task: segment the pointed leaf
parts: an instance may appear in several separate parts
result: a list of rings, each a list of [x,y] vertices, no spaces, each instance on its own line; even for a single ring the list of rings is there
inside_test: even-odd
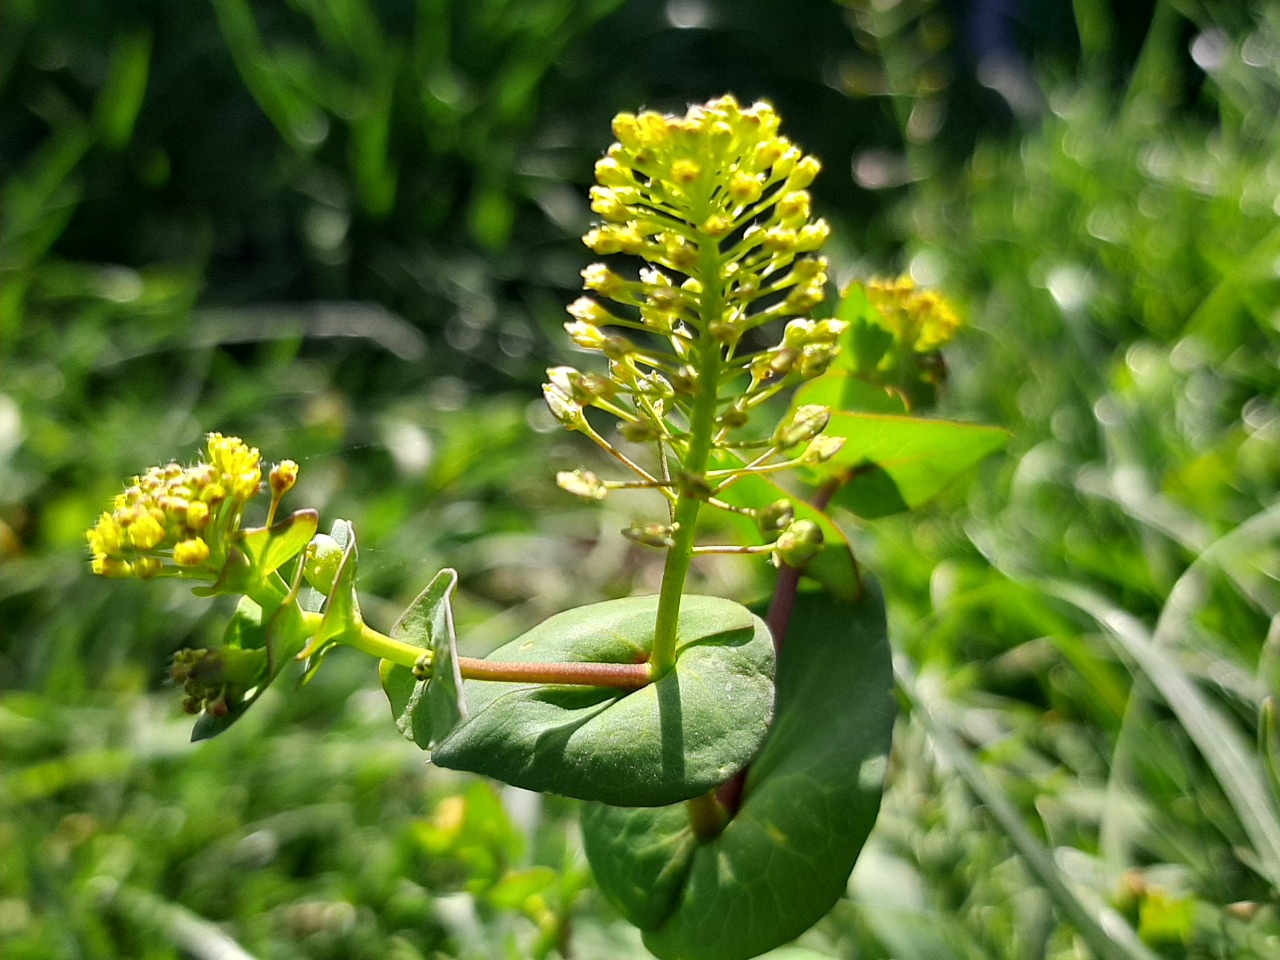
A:
[[[764,735],[772,707],[773,644],[765,624],[742,606],[721,598],[687,595],[682,598],[675,667],[657,681],[633,691],[593,686],[464,681],[464,694],[471,713],[433,752],[433,760],[441,766],[472,771],[529,789],[629,805],[664,805],[703,794],[750,760]],[[492,660],[547,663],[564,662],[639,663],[649,655],[658,604],[657,597],[638,597],[591,605],[558,614],[491,654]]]
[[[585,848],[602,891],[643,931],[645,946],[662,959],[744,960],[793,939],[823,916],[839,898],[878,812],[896,707],[882,596],[873,581],[866,577],[864,596],[855,604],[842,603],[823,593],[798,595],[779,664],[777,714],[759,755],[750,766],[739,811],[718,836],[701,844],[693,834],[685,808],[629,809],[593,804],[583,810]]]
[[[261,527],[243,531],[239,543],[251,562],[264,576],[275,571],[302,551],[315,535],[318,528],[318,512],[308,509],[297,511],[270,527]]]
[[[440,572],[413,602],[391,629],[392,638],[409,643],[431,652],[432,675],[429,680],[417,680],[411,668],[383,660],[379,668],[384,689],[391,704],[397,727],[408,738],[426,750],[448,734],[467,712],[461,698],[462,679],[458,668],[455,633],[450,601],[457,584],[456,570],[446,569]]]
[[[842,484],[831,502],[870,520],[915,508],[933,497],[987,456],[1003,447],[1011,437],[1007,431],[993,427],[948,421],[863,413],[833,413],[824,434],[845,438],[845,446],[828,462],[803,468],[802,475],[815,486],[835,480]]]

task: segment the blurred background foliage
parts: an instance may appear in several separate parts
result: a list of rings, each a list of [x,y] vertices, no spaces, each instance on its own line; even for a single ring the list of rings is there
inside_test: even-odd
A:
[[[654,585],[653,561],[615,536],[627,515],[568,503],[550,477],[584,457],[543,415],[536,387],[548,362],[567,353],[559,327],[588,257],[576,238],[590,220],[584,190],[617,110],[672,109],[727,91],[776,103],[790,136],[826,161],[815,202],[839,235],[831,253],[839,279],[905,272],[959,303],[972,328],[950,352],[946,416],[1004,424],[1016,433],[1012,449],[925,512],[863,524],[844,518],[891,600],[903,713],[882,821],[838,909],[781,958],[1273,957],[1280,954],[1277,688],[1280,684],[1280,4],[1270,0],[794,0],[388,0],[8,1],[0,13],[0,953],[9,958],[644,956],[636,937],[593,891],[573,834],[572,805],[432,770],[392,729],[369,662],[336,655],[310,686],[268,701],[223,739],[193,748],[164,667],[174,649],[215,643],[228,611],[159,584],[102,583],[88,576],[82,532],[126,476],[194,450],[205,430],[231,432],[304,467],[294,503],[352,519],[360,533],[366,615],[384,629],[440,565],[460,569],[463,642],[480,652],[557,609]],[[764,589],[765,570],[726,564],[703,568],[704,588],[749,599]]]

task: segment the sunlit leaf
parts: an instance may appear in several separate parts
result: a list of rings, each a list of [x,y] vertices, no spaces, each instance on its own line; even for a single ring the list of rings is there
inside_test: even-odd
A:
[[[318,512],[308,509],[294,512],[269,528],[263,527],[243,531],[239,545],[249,557],[252,565],[264,575],[275,571],[302,551],[315,535],[318,528]]]
[[[438,765],[481,773],[517,786],[580,798],[632,805],[669,804],[705,793],[750,760],[764,736],[773,704],[773,644],[765,624],[742,606],[721,598],[686,595],[681,602],[675,667],[657,681],[633,691],[602,687],[466,680],[463,689],[470,713],[434,751],[433,759]],[[638,597],[590,605],[558,614],[491,654],[493,660],[546,663],[564,662],[639,663],[649,655],[658,604],[656,597]]]
[[[841,484],[832,501],[865,518],[876,518],[911,509],[925,503],[990,454],[1002,448],[1012,436],[1007,431],[992,427],[955,422],[876,414],[834,412],[824,434],[846,439],[843,448],[829,461],[802,469],[802,475],[815,486],[835,480]]]

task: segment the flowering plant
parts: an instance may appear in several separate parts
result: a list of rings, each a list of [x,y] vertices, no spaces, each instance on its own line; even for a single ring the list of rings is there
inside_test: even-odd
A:
[[[767,103],[743,107],[727,95],[677,116],[620,114],[613,123],[617,140],[597,164],[591,206],[602,220],[583,240],[599,256],[624,255],[644,263],[633,278],[600,261],[582,271],[587,294],[570,304],[569,339],[604,362],[594,371],[554,365],[543,390],[555,419],[600,447],[624,472],[619,480],[581,469],[557,475],[561,488],[593,502],[619,489],[652,490],[663,511],[659,520],[638,519],[622,532],[635,543],[666,552],[659,593],[585,606],[556,615],[482,660],[459,655],[450,605],[458,576],[445,569],[384,635],[363,621],[356,589],[357,551],[353,528],[340,519],[325,536],[310,509],[276,518],[299,467],[286,459],[267,471],[270,500],[263,526],[243,528],[245,509],[262,487],[260,453],[238,439],[212,434],[198,464],[155,467],[133,480],[88,534],[94,572],[109,577],[174,577],[196,583],[196,593],[241,596],[220,648],[179,652],[172,665],[201,739],[225,731],[292,660],[309,672],[339,643],[375,656],[397,728],[440,764],[584,800],[583,842],[599,883],[659,957],[736,960],[756,955],[803,932],[839,898],[878,809],[895,712],[882,596],[827,510],[838,506],[867,518],[915,506],[1006,440],[1002,431],[912,416],[930,403],[946,371],[937,352],[959,325],[946,302],[903,281],[851,286],[831,313],[816,316],[828,285],[828,264],[818,253],[830,229],[812,214],[808,188],[821,166],[779,133],[779,117]],[[685,591],[690,565],[700,554],[765,554],[778,570],[773,597],[757,608]],[[740,535],[739,543],[706,543],[698,521],[717,510]]]

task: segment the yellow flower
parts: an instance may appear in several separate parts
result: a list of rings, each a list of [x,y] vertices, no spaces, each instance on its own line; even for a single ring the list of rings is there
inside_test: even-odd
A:
[[[769,280],[751,287],[738,285],[725,290],[734,341],[752,327],[775,318],[807,314],[822,296],[818,285],[809,284],[805,294],[766,310],[751,310],[752,303],[791,287],[788,271],[799,254],[815,251],[830,233],[825,221],[811,219],[811,198],[806,189],[822,165],[778,134],[779,117],[769,104],[760,102],[744,108],[730,95],[690,108],[684,116],[667,116],[651,111],[619,114],[612,125],[617,140],[595,167],[598,186],[592,189],[593,208],[604,220],[582,238],[597,254],[630,253],[696,280],[705,265],[706,248],[690,241],[698,234],[717,243],[716,256],[725,277],[740,270]],[[584,273],[588,290],[638,309],[643,324],[653,315],[662,321],[655,333],[667,336],[672,328],[667,305],[654,311],[651,300],[664,294],[642,276],[640,284],[621,282],[598,264]],[[697,295],[688,297],[680,318],[698,326]],[[569,311],[582,320],[583,300],[578,300]]]
[[[907,348],[917,353],[929,353],[937,350],[953,339],[962,325],[961,320],[947,301],[935,292],[918,289],[910,278],[905,276],[894,280],[870,280],[865,285],[866,296],[883,319],[885,327]]]
[[[214,433],[207,437],[207,459],[185,468],[176,463],[154,467],[132,479],[123,492],[114,498],[111,511],[101,513],[96,525],[86,532],[94,573],[105,576],[149,579],[168,569],[214,579],[227,560],[233,535],[238,530],[244,506],[259,490],[262,477],[259,452],[236,438]],[[296,477],[297,465],[285,460],[284,471]]]
[[[183,567],[196,567],[202,564],[209,558],[210,550],[206,542],[200,538],[193,538],[177,543],[173,549],[173,559],[176,565]]]

